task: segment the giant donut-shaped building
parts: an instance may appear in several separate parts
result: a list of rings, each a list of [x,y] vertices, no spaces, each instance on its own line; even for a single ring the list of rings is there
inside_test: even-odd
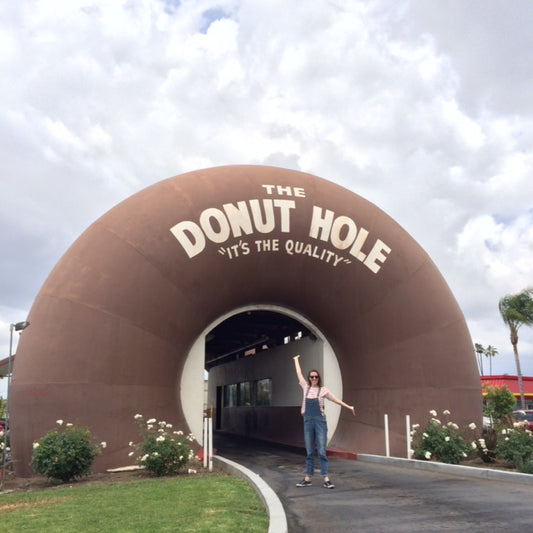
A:
[[[271,378],[271,404],[260,408],[243,404],[245,425],[231,424],[231,404],[217,422],[244,434],[259,427],[249,423],[252,410],[263,420],[261,438],[291,442],[301,433],[298,390],[291,355],[302,353],[302,366],[319,359],[327,387],[358,409],[356,418],[346,411],[332,411],[329,447],[361,453],[384,453],[383,414],[389,415],[391,455],[405,456],[406,417],[424,424],[430,409],[449,409],[458,425],[481,420],[481,389],[471,341],[463,315],[447,285],[429,256],[398,224],[376,206],[338,185],[305,173],[263,166],[227,166],[193,172],[158,182],[117,205],[88,228],[60,260],[38,294],[28,318],[31,324],[21,337],[15,361],[11,391],[11,435],[16,473],[27,476],[33,443],[62,419],[89,426],[95,438],[108,444],[93,466],[96,471],[128,464],[128,444],[138,433],[132,417],[137,413],[169,422],[198,436],[204,409],[205,340],[230,317],[266,312],[296,321],[308,336],[259,353],[254,359],[233,357],[228,365],[212,366],[218,382],[208,393],[219,411],[224,410],[223,389],[229,382],[245,379],[244,362],[253,359],[260,362],[255,378]]]

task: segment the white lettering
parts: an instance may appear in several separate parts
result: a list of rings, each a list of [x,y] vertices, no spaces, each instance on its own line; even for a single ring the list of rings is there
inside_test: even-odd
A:
[[[260,252],[279,251],[279,239],[266,239],[264,240],[256,240],[255,243],[257,251]]]
[[[255,199],[250,201],[250,207],[251,209],[255,227],[260,233],[269,233],[274,229],[275,225],[273,206],[273,200],[263,200],[264,214],[264,219],[261,212],[259,200]]]
[[[331,243],[337,248],[343,250],[348,248],[356,238],[357,232],[357,228],[353,220],[345,216],[339,216],[334,220],[331,230]],[[347,229],[345,238],[340,237],[344,227],[348,228]]]
[[[369,268],[372,272],[377,273],[382,266],[377,263],[383,263],[387,258],[387,254],[392,250],[384,242],[378,239],[368,255],[361,250],[366,241],[369,233],[366,229],[361,227],[358,232],[356,224],[352,219],[346,216],[341,216],[335,217],[334,211],[328,210],[324,210],[317,206],[313,206],[313,211],[311,224],[309,234],[310,238],[318,238],[323,241],[330,241],[333,246],[338,249],[343,250],[347,249],[351,247],[349,253]]]
[[[288,255],[293,255],[294,251],[294,241],[293,241],[289,239],[285,243],[285,249]]]
[[[376,273],[380,270],[381,266],[376,264],[377,261],[384,262],[388,257],[381,252],[386,252],[386,254],[391,253],[391,248],[384,243],[378,238],[372,249],[368,255],[364,263],[372,272]]]
[[[210,208],[203,211],[200,216],[200,224],[207,238],[209,238],[212,242],[221,243],[227,240],[230,234],[230,227],[227,219],[225,215],[221,210],[214,208]],[[211,220],[214,219],[218,225],[218,228],[214,227]]]
[[[368,236],[368,231],[364,228],[360,228],[360,229],[349,253],[355,257],[361,262],[365,260],[366,256],[367,255],[360,251],[365,242]]]
[[[289,186],[284,187],[278,185],[276,189],[279,196],[285,195],[292,196],[292,188]]]
[[[282,200],[278,199],[274,201],[274,206],[280,208],[281,222],[281,232],[286,233],[290,232],[290,210],[295,208],[295,202],[292,200]]]
[[[314,245],[300,241],[294,241],[290,239],[285,242],[285,250],[288,255],[300,254],[311,257],[332,265],[336,266],[343,261],[349,263],[351,262],[345,259],[341,256],[327,249]]]
[[[263,184],[262,187],[265,188],[266,191],[269,195],[273,194],[273,191],[275,187],[274,185],[267,185]]]
[[[250,248],[248,242],[239,241],[239,243],[230,246],[226,248],[222,247],[218,250],[221,255],[227,255],[229,259],[233,259],[242,255],[248,255],[250,252]]]
[[[248,202],[242,200],[236,204],[223,204],[223,211],[216,208],[205,209],[200,215],[198,224],[192,221],[182,221],[170,229],[173,234],[183,247],[189,257],[193,257],[204,250],[206,243],[206,238],[215,243],[222,243],[229,239],[230,235],[235,238],[253,233],[254,229],[260,233],[271,233],[276,227],[276,211],[279,212],[279,221],[280,231],[284,233],[290,232],[290,222],[291,210],[295,208],[295,201],[282,199],[253,199]]]
[[[223,208],[231,226],[231,230],[234,237],[239,237],[242,235],[241,230],[243,230],[245,234],[251,234],[253,230],[252,223],[246,203],[245,201],[239,201],[236,206],[233,204],[224,204]]]
[[[296,187],[276,185],[263,184],[262,186],[266,191],[268,195],[272,195],[275,191],[280,196],[286,195],[287,196],[294,196],[302,198],[306,197],[305,196],[305,190],[300,187]]]
[[[237,238],[257,232],[263,234],[272,233],[276,228],[283,233],[290,233],[291,212],[296,206],[295,200],[270,198],[272,199],[256,199],[223,204],[222,209],[208,208],[201,212],[198,223],[191,221],[182,221],[169,229],[191,259],[204,250],[207,240],[216,243],[225,243],[230,237]],[[349,254],[367,267],[374,274],[378,273],[391,251],[390,247],[378,238],[368,253],[363,251],[369,236],[369,231],[362,227],[358,229],[354,220],[347,216],[335,216],[334,212],[314,205],[308,237],[331,243],[331,247],[339,250],[349,250]],[[302,254],[336,266],[341,263],[350,264],[351,260],[321,246],[302,241],[287,240],[284,244],[286,254]],[[238,244],[230,244],[219,248],[219,253],[231,259],[250,254],[250,244],[241,240]],[[280,248],[279,239],[259,239],[253,241],[252,250],[259,252],[278,252]],[[267,185],[262,186],[271,194],[304,195],[304,189]]]
[[[203,233],[200,227],[195,223],[191,221],[182,221],[171,228],[170,230],[183,247],[190,259],[191,258],[203,251],[205,247],[206,241]]]
[[[327,210],[323,218],[322,215],[322,208],[313,205],[313,211],[311,224],[310,229],[309,236],[313,238],[319,238],[324,241],[328,241],[330,233],[334,215],[333,211]],[[318,237],[319,231],[321,231],[320,237]]]

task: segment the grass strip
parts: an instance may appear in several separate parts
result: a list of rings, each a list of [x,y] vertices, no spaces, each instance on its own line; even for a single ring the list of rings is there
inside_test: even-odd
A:
[[[0,528],[2,532],[100,532],[162,532],[205,533],[244,531],[251,533],[268,531],[268,516],[259,497],[245,480],[231,476],[212,477],[182,477],[149,479],[138,481],[112,483],[94,486],[64,487],[36,492],[3,494],[0,498]]]

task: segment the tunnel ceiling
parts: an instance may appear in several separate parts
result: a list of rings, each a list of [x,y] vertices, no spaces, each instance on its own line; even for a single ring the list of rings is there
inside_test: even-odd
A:
[[[262,350],[284,344],[286,337],[295,337],[300,334],[302,338],[310,335],[310,331],[298,321],[286,315],[274,312],[257,310],[244,312],[234,315],[217,326],[206,335],[206,360],[205,364],[207,370],[217,365],[224,364],[253,352],[253,350]]]

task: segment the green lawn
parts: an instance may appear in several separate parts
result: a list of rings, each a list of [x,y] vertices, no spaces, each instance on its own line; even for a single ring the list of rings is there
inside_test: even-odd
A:
[[[36,492],[0,494],[0,529],[3,533],[14,532],[148,532],[152,533],[167,532],[193,533],[206,532],[266,532],[268,528],[268,516],[259,497],[246,481],[233,476],[182,477],[150,479],[93,486],[63,487]]]

